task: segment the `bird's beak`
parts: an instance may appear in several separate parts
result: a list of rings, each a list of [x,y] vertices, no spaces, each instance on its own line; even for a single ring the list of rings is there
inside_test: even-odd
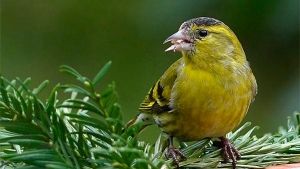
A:
[[[174,44],[165,50],[166,52],[169,51],[187,51],[191,50],[193,45],[192,44],[192,40],[185,29],[182,29],[180,30],[169,37],[164,41],[164,44],[168,42],[172,42],[170,43]]]

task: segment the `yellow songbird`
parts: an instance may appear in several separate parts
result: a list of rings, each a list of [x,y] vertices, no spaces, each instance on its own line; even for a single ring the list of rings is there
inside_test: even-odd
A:
[[[180,151],[173,146],[173,137],[187,141],[199,140],[205,138],[220,138],[225,162],[231,160],[233,167],[235,168],[237,160],[240,156],[238,152],[226,138],[225,135],[237,127],[246,115],[250,104],[254,99],[257,89],[256,81],[247,61],[242,47],[238,39],[232,30],[222,22],[213,18],[203,17],[199,17],[185,22],[180,26],[179,31],[167,38],[165,43],[170,42],[173,44],[166,51],[182,52],[182,57],[170,66],[150,90],[139,109],[141,113],[136,117],[135,122],[142,121],[148,121],[152,118],[162,131],[169,135],[169,147],[167,151],[167,156],[173,159],[177,163],[183,157]]]

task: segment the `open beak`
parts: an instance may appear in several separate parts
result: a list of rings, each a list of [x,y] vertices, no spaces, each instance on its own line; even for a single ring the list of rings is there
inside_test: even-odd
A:
[[[164,44],[168,42],[171,42],[173,45],[166,49],[165,51],[175,51],[173,52],[180,51],[188,51],[192,50],[193,45],[192,44],[192,40],[185,29],[182,29],[180,30],[169,37],[164,41]]]

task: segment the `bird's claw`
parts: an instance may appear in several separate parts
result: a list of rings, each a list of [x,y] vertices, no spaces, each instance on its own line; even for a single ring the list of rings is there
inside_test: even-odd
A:
[[[228,139],[223,137],[222,139],[221,137],[222,154],[223,158],[226,163],[231,161],[233,169],[235,169],[236,168],[237,160],[241,158],[241,156],[239,152],[235,148],[229,141]]]
[[[177,166],[178,169],[179,167],[179,162],[185,159],[186,159],[186,158],[182,152],[180,150],[173,147],[169,147],[167,150],[166,155],[165,153],[167,159],[171,158],[173,159],[173,163]]]

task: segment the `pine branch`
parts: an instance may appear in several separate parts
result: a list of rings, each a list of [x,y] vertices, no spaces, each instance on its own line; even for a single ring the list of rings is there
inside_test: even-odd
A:
[[[160,135],[154,145],[140,140],[136,137],[143,125],[139,124],[127,128],[125,127],[120,106],[117,102],[118,98],[113,82],[98,92],[97,87],[111,66],[110,61],[91,79],[87,78],[69,66],[62,66],[60,70],[69,74],[77,79],[80,84],[64,84],[55,86],[45,102],[37,96],[47,86],[48,81],[43,82],[36,88],[32,89],[28,88],[30,79],[22,81],[18,78],[11,81],[1,76],[0,81],[0,168],[49,168],[53,169],[72,168],[98,168],[147,169],[172,168],[172,162],[163,156],[166,145],[164,136]],[[260,168],[271,165],[300,162],[300,114],[295,112],[294,119],[288,118],[288,124],[286,128],[280,128],[277,134],[267,134],[262,137],[258,137],[252,134],[258,127],[250,127],[250,123],[246,123],[236,131],[227,136],[240,151],[242,156],[237,165],[242,168]],[[181,168],[231,168],[231,164],[223,164],[220,155],[220,150],[214,146],[211,140],[205,139],[197,142],[189,143],[179,142],[180,147],[188,159],[180,163]],[[64,92],[71,97],[60,101],[60,95]]]
[[[243,168],[263,168],[270,165],[282,164],[296,162],[300,162],[300,149],[299,126],[300,123],[292,122],[290,118],[288,121],[288,130],[281,128],[280,132],[273,135],[267,134],[259,138],[252,134],[257,127],[250,128],[245,134],[241,134],[250,127],[250,122],[246,123],[235,132],[233,133],[229,133],[227,136],[239,150],[242,156],[238,162],[237,166]],[[212,146],[212,141],[201,141],[203,142],[198,142],[183,149],[184,153],[188,156],[188,160],[181,163],[180,166],[191,167],[206,167],[213,168],[217,167],[219,168],[230,167],[230,164],[223,164],[220,155],[220,150]],[[295,113],[295,117],[299,119],[300,115],[299,113]],[[195,147],[196,151],[191,151],[191,147]]]

